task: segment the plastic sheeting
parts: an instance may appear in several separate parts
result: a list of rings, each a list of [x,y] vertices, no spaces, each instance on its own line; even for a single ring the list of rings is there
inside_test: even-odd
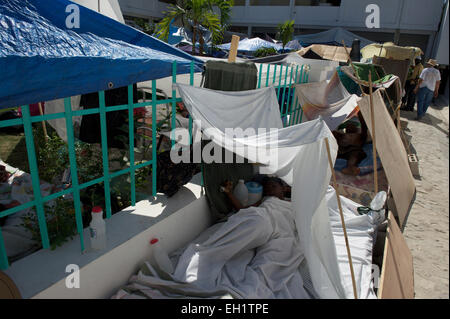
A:
[[[283,51],[283,47],[282,45],[267,41],[256,37],[257,38],[248,39],[244,39],[240,41],[239,40],[238,51],[245,52],[253,52],[261,48],[273,48],[277,50],[279,52]],[[231,44],[232,43],[226,43],[228,44],[223,44],[218,46],[218,48],[225,50],[230,50]],[[290,51],[291,49],[287,47],[285,47],[284,51]]]
[[[307,56],[310,51],[311,51],[315,54],[321,58],[328,60],[340,62],[344,62],[344,63],[348,61],[348,54],[350,50],[346,51],[345,47],[339,46],[326,45],[318,44],[314,44],[298,51],[296,53],[302,56]]]
[[[280,120],[279,111],[274,88],[270,88],[241,92],[221,92],[178,85],[180,93],[196,125],[200,125],[204,135],[226,149],[250,160],[265,165],[259,172],[275,174],[292,186],[292,200],[296,223],[301,245],[306,258],[315,290],[321,298],[344,298],[349,295],[344,287],[349,285],[343,283],[338,261],[335,243],[333,237],[325,195],[327,191],[331,175],[325,143],[325,137],[329,140],[333,163],[337,154],[337,143],[325,122],[321,119],[272,131],[277,135],[275,141],[267,134],[252,135],[245,138],[236,138],[226,134],[225,128],[264,128],[268,130],[277,126],[274,119],[269,119],[269,114]],[[248,101],[255,101],[256,106],[261,103],[256,102],[263,95],[273,96],[257,110],[248,105]],[[269,148],[271,150],[264,161],[256,158],[257,150],[264,152]],[[221,111],[215,109],[222,104]],[[234,95],[235,101],[230,100]]]
[[[318,44],[337,45],[342,46],[342,40],[344,40],[346,46],[351,47],[354,39],[359,39],[362,48],[374,42],[369,40],[368,40],[349,31],[339,27],[318,33],[295,36],[294,39],[298,40],[303,47],[308,46],[314,44]]]
[[[286,48],[289,48],[293,50],[299,50],[303,48],[300,44],[298,40],[293,40],[291,41],[286,44]]]
[[[328,81],[316,82],[296,85],[295,93],[303,110],[306,120],[313,120],[321,116],[327,124],[330,130],[334,130],[343,122],[354,115],[355,115],[355,110],[360,99],[357,95],[348,93],[336,74],[335,76],[336,82]]]
[[[376,65],[359,63],[354,63],[354,66],[358,75],[356,77],[352,67],[348,66],[342,66],[340,70],[356,83],[359,83],[365,87],[369,87],[368,77],[369,71],[376,71],[372,73],[372,84],[373,88],[380,89],[380,88],[385,89],[389,97],[395,104],[393,107],[401,102],[404,90],[402,88],[401,82],[399,77],[394,75],[386,75],[384,72],[380,74],[378,73]]]
[[[294,51],[290,53],[281,55],[265,57],[266,58],[251,59],[252,62],[256,63],[259,71],[262,68],[262,78],[265,79],[267,75],[267,64],[277,64],[293,66],[294,65],[304,66],[304,71],[308,70],[308,82],[317,82],[331,79],[332,75],[336,72],[336,68],[339,66],[339,62],[335,61],[312,59],[304,58]],[[298,72],[302,71],[300,67]],[[270,79],[268,83],[272,83]]]
[[[12,107],[120,87],[146,80],[161,78],[172,74],[172,62],[177,61],[177,73],[190,73],[190,62],[195,60],[195,70],[199,72],[203,63],[184,52],[148,35],[84,7],[75,4],[67,0],[42,1],[34,0],[10,0],[0,6],[0,67],[2,71],[0,77],[0,108]],[[71,21],[70,9],[66,12],[69,5],[79,8],[80,25],[70,28],[71,24],[66,25],[66,20]]]

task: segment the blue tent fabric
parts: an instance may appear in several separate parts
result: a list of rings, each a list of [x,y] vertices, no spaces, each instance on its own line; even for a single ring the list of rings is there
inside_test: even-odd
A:
[[[317,33],[295,36],[294,39],[299,41],[302,46],[305,47],[315,44],[333,45],[342,46],[342,40],[344,40],[346,46],[351,48],[353,40],[359,39],[361,43],[361,48],[374,42],[369,40],[368,40],[349,31],[339,27],[325,31]]]
[[[180,28],[170,25],[169,30],[168,43],[171,45],[175,45],[179,43],[185,39],[186,38],[182,35],[180,35]]]
[[[66,25],[66,18],[71,14],[66,12],[67,5],[76,5],[68,0],[43,1],[39,0],[0,0],[0,109],[12,107],[126,86],[134,83],[166,77],[172,75],[172,62],[176,61],[178,74],[190,73],[190,63],[194,60],[194,72],[200,72],[204,62],[155,38],[84,7],[79,5],[80,28],[69,29]]]
[[[256,50],[264,47],[277,49],[276,50],[279,52],[283,51],[283,49],[282,45],[267,41],[256,37],[257,38],[248,39],[244,39],[240,41],[239,40],[238,51],[243,52],[252,52],[256,51]],[[225,50],[230,50],[231,44],[232,43],[226,43],[228,44],[223,44],[218,46],[218,48]],[[287,48],[286,47],[284,51],[289,51],[292,49]]]
[[[298,40],[293,40],[291,41],[286,44],[286,48],[289,48],[293,50],[297,51],[302,49],[302,47],[299,42]]]

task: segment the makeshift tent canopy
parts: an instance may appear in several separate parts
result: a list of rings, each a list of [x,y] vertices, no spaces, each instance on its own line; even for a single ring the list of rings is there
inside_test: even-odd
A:
[[[324,45],[315,44],[310,46],[309,46],[297,51],[297,55],[308,57],[311,52],[320,58],[333,61],[342,62],[348,62],[348,53],[346,48],[338,46]]]
[[[366,46],[361,45],[362,49],[361,48],[362,59],[370,59],[376,56],[395,59],[396,60],[403,60],[408,59],[412,62],[418,57],[424,54],[420,48],[416,47],[407,47],[397,46],[391,42],[387,42],[382,44],[376,43],[371,44]]]
[[[405,86],[409,71],[410,64],[411,60],[407,59],[403,60],[398,60],[376,56],[374,56],[372,62],[377,65],[381,65],[386,72],[386,73],[395,75],[399,77],[402,89]]]
[[[362,48],[374,42],[369,40],[368,40],[349,31],[339,27],[317,33],[312,34],[300,35],[294,37],[294,39],[298,40],[302,46],[306,47],[313,44],[319,44],[336,45],[341,46],[343,39],[346,46],[351,47],[354,40],[359,38]]]
[[[302,49],[302,47],[299,42],[298,40],[293,40],[291,41],[286,44],[286,48],[289,48],[293,50],[298,50]]]
[[[32,0],[12,0],[0,5],[0,24],[7,27],[0,28],[0,67],[2,71],[0,77],[0,109],[104,90],[121,87],[137,82],[171,76],[173,60],[177,62],[178,73],[189,73],[190,63],[194,61],[196,71],[200,71],[203,62],[163,42],[84,7],[75,4],[67,0],[44,1]],[[79,28],[69,28],[71,24],[65,25],[68,14],[65,9],[70,5],[78,7],[81,21]]]
[[[350,278],[348,272],[344,277],[342,269],[348,269],[348,260],[337,247],[333,236],[326,195],[331,175],[325,143],[326,137],[331,143],[331,155],[334,162],[337,152],[337,144],[331,132],[324,121],[320,119],[281,129],[280,115],[273,87],[249,91],[235,92],[216,91],[183,85],[178,85],[179,92],[197,127],[201,128],[204,136],[225,149],[247,159],[251,162],[263,164],[260,173],[269,173],[277,175],[292,187],[292,201],[295,214],[296,224],[301,244],[305,254],[314,288],[321,298],[336,298],[353,297]],[[238,138],[226,132],[226,128],[256,129],[265,129],[267,133],[254,134],[244,138]],[[358,288],[365,283],[366,277],[362,275],[356,279]],[[259,111],[255,113],[252,107],[255,104],[259,105]],[[360,269],[367,269],[363,265]],[[276,118],[271,118],[276,114]]]
[[[353,65],[354,69],[349,66],[344,66],[341,68],[342,72],[352,79],[354,82],[359,83],[365,87],[369,88],[369,73],[371,73],[372,81],[372,87],[378,89],[385,89],[388,96],[394,105],[390,105],[391,108],[395,109],[400,102],[403,95],[403,91],[400,79],[398,76],[390,74],[386,74],[382,66],[372,64],[358,63],[354,62]],[[354,70],[356,70],[356,76]]]
[[[239,42],[238,48],[237,50],[241,52],[253,52],[261,48],[273,48],[279,52],[283,51],[283,47],[282,45],[267,41],[256,37],[257,38],[248,39],[244,39],[240,41]],[[230,50],[231,46],[231,43],[226,43],[228,44],[223,44],[218,46],[218,48],[225,50]],[[286,47],[284,51],[291,51],[291,49]]]
[[[334,130],[343,122],[354,115],[356,110],[357,105],[360,98],[354,94],[349,94],[340,81],[336,73],[336,82],[324,81],[296,85],[295,93],[302,108],[305,116],[302,118],[306,121],[316,119],[320,116],[322,116],[330,129],[330,130]]]
[[[378,90],[373,93],[373,99],[375,118],[376,148],[382,163],[394,199],[395,207],[390,207],[397,215],[399,221],[400,229],[405,227],[410,208],[415,196],[415,183],[409,165],[405,148],[398,131],[390,117],[388,110],[384,102],[381,91]],[[320,105],[323,96],[326,89],[326,82],[303,84],[296,86],[296,93],[300,103],[305,110],[305,114],[311,113],[308,109],[311,103],[315,101]],[[369,96],[367,95],[358,100],[358,106],[368,127],[369,132],[372,134],[372,123],[370,107]],[[338,92],[343,89],[338,87],[334,90]],[[313,88],[317,89],[315,90],[316,95],[313,94]]]
[[[318,82],[326,80],[329,80],[336,71],[336,69],[339,65],[339,62],[335,61],[324,60],[314,59],[308,59],[301,56],[295,52],[291,52],[291,53],[272,56],[264,57],[265,58],[252,59],[251,61],[257,64],[257,67],[260,68],[265,63],[287,65],[296,65],[303,66],[308,69],[308,82]],[[263,71],[268,67],[264,67]]]

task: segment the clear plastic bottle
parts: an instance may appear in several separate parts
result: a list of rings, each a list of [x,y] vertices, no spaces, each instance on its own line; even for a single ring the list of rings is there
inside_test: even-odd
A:
[[[387,195],[385,191],[380,191],[382,192],[377,193],[370,205],[370,211],[368,214],[372,219],[374,223],[374,224],[379,225],[384,222],[385,218],[385,213],[384,208],[387,197]]]
[[[103,211],[101,207],[97,206],[92,209],[92,219],[89,226],[90,234],[90,241],[92,250],[101,250],[106,248],[106,224],[103,218]]]
[[[156,266],[167,273],[172,274],[174,271],[173,265],[166,251],[157,238],[153,238],[150,242],[152,249],[152,258],[154,265],[155,266]]]
[[[243,179],[240,179],[238,183],[234,189],[233,194],[236,198],[243,206],[247,206],[249,194],[248,195],[248,190],[245,184]]]

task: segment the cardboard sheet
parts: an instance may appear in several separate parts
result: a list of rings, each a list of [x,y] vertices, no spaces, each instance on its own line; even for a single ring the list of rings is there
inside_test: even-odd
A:
[[[388,112],[380,91],[373,92],[373,99],[375,119],[376,148],[391,188],[397,211],[401,230],[406,223],[412,202],[415,196],[415,183],[409,165],[406,151],[397,129]],[[359,101],[359,106],[368,128],[369,132],[373,137],[373,130],[371,117],[370,100],[370,96],[365,96]]]

